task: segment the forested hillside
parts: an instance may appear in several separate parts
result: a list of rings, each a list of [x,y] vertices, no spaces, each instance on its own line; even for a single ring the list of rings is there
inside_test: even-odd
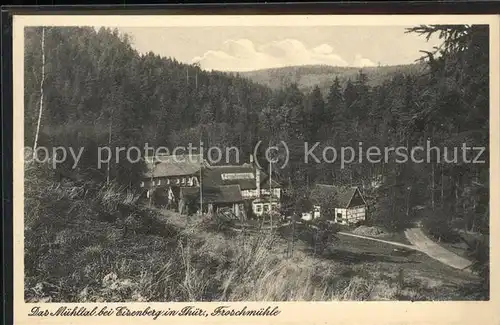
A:
[[[420,218],[438,240],[448,241],[447,234],[460,228],[485,234],[489,232],[489,31],[485,26],[420,26],[409,31],[424,36],[439,33],[444,45],[435,53],[428,53],[422,70],[380,68],[344,73],[342,78],[333,72],[309,83],[310,90],[292,81],[284,87],[269,88],[237,74],[210,72],[153,54],[141,55],[134,50],[127,38],[110,29],[59,27],[27,28],[25,32],[25,146],[33,146],[39,115],[42,119],[38,146],[86,148],[76,170],[71,159],[57,168],[57,172],[69,172],[78,179],[109,185],[97,187],[98,192],[87,191],[87,183],[64,186],[36,164],[26,164],[25,237],[25,291],[28,298],[52,297],[56,301],[123,301],[124,297],[133,301],[211,300],[286,300],[371,299],[369,294],[349,293],[359,287],[337,283],[330,263],[316,277],[317,260],[310,260],[298,269],[289,274],[285,265],[294,267],[299,264],[281,261],[281,252],[271,252],[268,247],[280,250],[256,237],[255,242],[227,240],[204,230],[197,233],[207,238],[193,239],[171,227],[174,214],[168,218],[137,203],[137,197],[114,185],[132,186],[139,179],[142,166],[128,161],[123,150],[118,163],[114,158],[108,168],[97,168],[97,147],[164,146],[171,148],[204,142],[204,148],[237,146],[245,163],[259,140],[266,146],[287,144],[273,170],[273,179],[283,184],[282,213],[287,216],[300,214],[302,200],[312,184],[359,185],[368,201],[370,221],[395,231]],[[455,161],[447,162],[434,151],[429,161],[399,160],[394,150],[385,155],[385,148],[425,146],[427,141],[435,148],[449,147],[448,155],[458,148]],[[489,248],[474,251],[483,280],[483,294],[488,292]],[[375,163],[357,154],[360,146],[365,149],[375,145],[382,153],[382,161]],[[350,278],[353,270],[372,275],[373,260],[365,264],[354,265],[349,262],[344,273]],[[484,163],[472,163],[478,152],[469,150],[464,163],[461,150],[462,146],[487,148],[480,158]],[[321,160],[304,160],[305,142],[312,148],[315,142],[321,143],[313,153]],[[357,159],[340,160],[341,148],[355,148]],[[407,297],[429,299],[444,295],[414,292]],[[337,149],[337,159],[332,159],[332,149],[325,158],[321,151],[326,145]],[[400,289],[392,288],[389,298],[402,300]],[[255,284],[254,280],[264,273],[273,275]],[[385,279],[394,267],[392,262],[389,272],[377,270]],[[380,187],[372,186],[373,180],[382,182]],[[314,277],[321,285],[310,286]],[[438,274],[431,264],[429,274]],[[261,151],[257,158],[264,165]],[[194,242],[192,252],[187,245]]]
[[[269,101],[271,91],[267,88],[238,77],[215,72],[205,72],[196,67],[179,63],[174,59],[162,58],[152,53],[141,56],[132,48],[126,36],[122,37],[115,31],[103,28],[97,32],[90,28],[45,28],[45,69],[43,111],[39,146],[85,146],[91,148],[98,146],[122,147],[137,146],[143,149],[145,142],[154,147],[165,146],[171,148],[177,145],[187,145],[191,141],[195,147],[203,139],[205,147],[231,145],[239,146],[243,152],[250,152],[252,144],[257,137],[258,113]],[[27,28],[25,34],[25,133],[27,144],[32,147],[39,109],[42,56],[42,28]],[[123,164],[111,167],[111,178],[129,182],[129,171],[133,166],[126,166],[126,159],[122,158]],[[86,150],[80,166],[84,171],[86,167],[95,166],[95,150]],[[102,172],[91,169],[92,177],[105,178]]]
[[[241,76],[246,77],[255,82],[268,86],[273,89],[278,89],[286,87],[296,82],[302,91],[310,91],[317,85],[323,93],[327,93],[333,79],[338,77],[343,87],[348,80],[355,78],[360,69],[367,74],[369,86],[377,86],[389,79],[396,73],[414,74],[421,74],[427,70],[427,65],[420,63],[406,65],[370,67],[359,68],[351,67],[338,67],[322,65],[298,66],[279,68],[266,69],[247,72],[240,72]]]
[[[257,141],[274,144],[284,140],[290,150],[289,163],[283,168],[273,169],[276,180],[282,183],[291,202],[296,202],[294,195],[315,182],[359,185],[368,184],[374,179],[382,177],[384,186],[367,193],[373,207],[372,217],[395,227],[405,221],[415,206],[425,206],[448,221],[459,216],[465,223],[464,227],[488,231],[488,185],[489,169],[487,149],[482,158],[485,164],[445,163],[435,157],[427,163],[389,161],[376,164],[357,159],[342,166],[339,158],[334,162],[304,162],[304,142],[321,144],[315,154],[321,158],[321,146],[332,145],[339,151],[342,146],[363,147],[408,147],[424,145],[428,139],[436,147],[459,147],[488,146],[489,125],[488,64],[488,27],[424,26],[412,31],[419,33],[443,32],[443,48],[436,54],[430,54],[426,61],[427,68],[421,73],[395,72],[375,85],[370,81],[371,74],[359,71],[344,83],[333,74],[326,94],[316,85],[311,92],[303,92],[295,82],[283,89],[273,90],[237,75],[203,71],[198,68],[152,54],[141,56],[133,49],[126,37],[104,28],[97,32],[92,28],[45,28],[45,42],[44,101],[39,144],[45,146],[67,146],[93,148],[97,146],[123,147],[144,145],[173,147],[203,141],[205,146],[239,146],[243,159],[247,159]],[[42,57],[42,33],[40,28],[26,29],[25,62],[25,125],[27,146],[32,144],[39,110]],[[112,161],[109,179],[130,185],[137,177],[138,166],[121,159],[119,165]],[[87,149],[80,163],[78,173],[102,181],[108,171],[95,169],[95,151]],[[470,150],[468,159],[473,159],[477,153]]]

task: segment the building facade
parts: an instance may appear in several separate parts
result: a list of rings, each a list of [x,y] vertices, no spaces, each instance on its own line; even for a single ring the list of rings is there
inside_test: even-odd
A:
[[[203,186],[200,192],[200,188],[190,187],[191,188],[185,187],[181,188],[179,198],[179,212],[183,214],[192,214],[198,212],[201,206],[204,213],[211,215],[222,213],[234,219],[239,219],[244,220],[246,217],[243,205],[244,200],[241,195],[241,191],[238,185],[223,185],[225,186],[213,187],[207,187]]]
[[[332,185],[316,184],[311,191],[309,199],[311,208],[310,210],[302,213],[302,220],[313,220],[321,217],[336,223],[344,225],[353,225],[366,220],[366,214],[367,204],[359,188],[355,187],[343,188]]]
[[[203,207],[203,213],[213,211],[221,207],[231,207],[233,212],[246,217],[249,213],[258,216],[280,209],[281,195],[281,185],[273,180],[254,163],[252,158],[249,163],[239,165],[211,166],[199,155],[188,155],[184,156],[168,156],[146,157],[147,170],[139,186],[144,189],[146,198],[154,197],[156,202],[161,202],[168,206],[184,213],[188,213],[187,207],[193,200],[198,202],[192,208]]]
[[[281,201],[281,185],[272,179],[256,165],[252,162],[241,165],[211,166],[205,170],[207,171],[203,173],[203,184],[214,187],[232,185],[238,185],[241,192],[241,196],[244,201],[246,206],[250,208],[252,214],[256,216],[261,216],[266,213],[279,210]]]
[[[203,167],[208,165],[201,155],[158,155],[154,157],[146,157],[145,162],[147,168],[139,185],[139,187],[144,189],[145,197],[149,199],[155,198],[155,204],[166,205],[178,204],[180,188],[187,187],[199,187],[200,181],[200,173]]]

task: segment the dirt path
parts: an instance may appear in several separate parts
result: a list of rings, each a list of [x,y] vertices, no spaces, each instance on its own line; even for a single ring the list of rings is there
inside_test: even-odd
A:
[[[405,234],[408,240],[420,251],[437,260],[441,262],[457,269],[465,269],[472,265],[472,262],[452,252],[437,244],[424,234],[420,228],[410,228],[405,230]]]
[[[365,236],[344,232],[338,232],[339,235],[342,235],[359,238],[384,243],[391,245],[405,248],[419,251],[440,262],[457,269],[465,269],[472,265],[472,262],[451,252],[434,242],[424,234],[420,228],[410,228],[405,231],[405,236],[412,245]],[[159,212],[168,217],[170,222],[179,226],[186,226],[186,221],[185,217],[175,213],[168,213],[164,211],[158,210]],[[260,230],[269,230],[269,227],[264,227]],[[286,226],[286,224],[280,225],[281,227]],[[233,229],[236,230],[241,231],[241,229]]]
[[[457,269],[465,269],[472,265],[472,262],[451,252],[434,242],[429,238],[418,228],[412,228],[405,230],[405,235],[412,245],[408,245],[396,242],[359,235],[351,234],[353,233],[339,232],[338,234],[370,240],[384,243],[409,249],[417,250],[442,263]]]
[[[365,239],[375,241],[384,243],[389,244],[395,246],[403,247],[409,249],[415,250],[419,250],[416,246],[404,244],[396,242],[380,239],[366,236],[351,234],[353,233],[342,232],[338,232],[338,234]]]

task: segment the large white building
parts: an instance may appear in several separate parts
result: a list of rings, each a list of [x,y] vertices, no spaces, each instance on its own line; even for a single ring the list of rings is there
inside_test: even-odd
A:
[[[225,206],[231,206],[234,213],[246,215],[245,206],[249,207],[253,213],[258,216],[280,208],[281,194],[281,185],[270,178],[268,174],[259,168],[251,158],[249,163],[245,163],[241,165],[232,165],[212,166],[199,155],[187,155],[183,156],[159,156],[154,159],[150,156],[146,160],[147,169],[139,187],[144,188],[147,199],[154,193],[163,195],[155,195],[155,198],[164,196],[163,204],[183,210],[189,200],[202,201],[206,203],[203,210]],[[200,193],[200,184],[203,189]]]

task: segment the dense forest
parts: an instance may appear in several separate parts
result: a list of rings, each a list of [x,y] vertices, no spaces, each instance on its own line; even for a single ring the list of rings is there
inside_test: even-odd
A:
[[[363,186],[371,203],[371,218],[393,228],[401,227],[413,214],[416,206],[425,207],[430,215],[447,223],[457,220],[463,222],[460,227],[488,232],[489,170],[488,148],[482,156],[483,164],[447,163],[435,155],[431,161],[425,163],[388,161],[375,164],[356,160],[342,167],[339,162],[304,163],[304,142],[333,146],[371,147],[425,146],[427,140],[437,147],[489,147],[489,32],[487,26],[419,26],[407,31],[425,37],[434,33],[440,33],[443,43],[435,53],[427,53],[422,62],[427,68],[418,73],[397,70],[374,84],[363,69],[345,81],[333,75],[327,93],[317,86],[306,92],[294,82],[275,90],[234,73],[207,72],[194,65],[188,65],[150,53],[142,56],[134,50],[127,36],[106,28],[64,27],[26,28],[25,33],[25,138],[27,146],[33,146],[39,113],[42,106],[39,146],[86,147],[75,174],[101,182],[108,178],[119,183],[129,185],[137,181],[141,167],[122,158],[118,164],[113,159],[108,170],[96,168],[96,147],[162,146],[172,147],[203,141],[204,146],[237,146],[247,158],[259,140],[267,144],[286,142],[290,152],[289,163],[283,168],[273,168],[273,175],[283,186],[287,202],[294,203],[307,187],[318,182],[330,184]],[[382,180],[382,186],[375,188],[369,186],[373,180]],[[72,170],[70,160],[67,165],[61,164],[59,170]],[[469,159],[473,159],[476,153],[469,150]],[[289,203],[287,208],[298,208]]]

